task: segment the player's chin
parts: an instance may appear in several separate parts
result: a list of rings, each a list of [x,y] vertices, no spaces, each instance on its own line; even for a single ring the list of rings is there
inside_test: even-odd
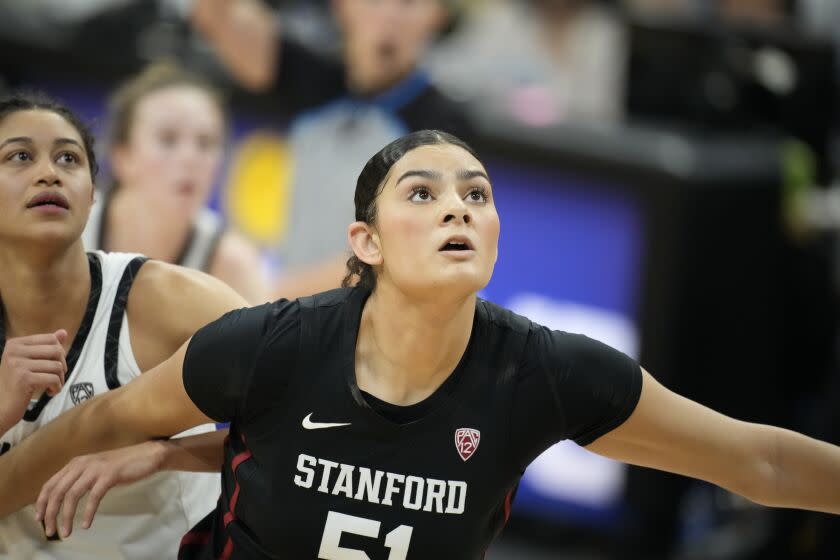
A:
[[[80,238],[83,228],[78,227],[75,223],[65,221],[57,222],[46,222],[35,224],[30,224],[20,231],[22,237],[29,241],[41,245],[47,245],[66,246],[71,244]]]
[[[477,292],[484,288],[487,284],[492,274],[492,270],[478,263],[464,263],[462,266],[452,267],[442,270],[439,279],[439,285],[445,286],[453,291],[467,295]]]
[[[204,203],[204,198],[200,193],[192,192],[174,192],[170,199],[168,206],[170,210],[174,211],[186,216],[192,216],[200,210]]]

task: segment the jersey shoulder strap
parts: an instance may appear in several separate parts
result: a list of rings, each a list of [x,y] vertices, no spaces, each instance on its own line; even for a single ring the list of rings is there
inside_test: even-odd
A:
[[[147,257],[140,255],[119,255],[122,259],[130,258],[125,264],[117,286],[116,292],[110,312],[107,330],[104,359],[105,378],[109,391],[121,387],[118,373],[120,336],[130,290],[140,269],[148,261]],[[118,254],[111,254],[108,256],[115,256]]]
[[[224,226],[222,221],[211,209],[203,208],[196,217],[190,236],[182,253],[176,261],[179,265],[207,272],[212,263],[224,232]]]

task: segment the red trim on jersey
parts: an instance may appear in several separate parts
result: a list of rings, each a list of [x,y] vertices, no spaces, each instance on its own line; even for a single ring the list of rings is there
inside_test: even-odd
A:
[[[234,491],[229,504],[228,511],[223,518],[224,526],[227,527],[229,523],[236,519],[235,510],[237,504],[240,491],[240,486],[236,476],[236,471],[242,463],[252,457],[252,452],[247,449],[247,445],[244,435],[242,437],[243,444],[246,445],[246,450],[236,455],[231,462],[231,469],[233,476],[236,481]],[[233,551],[233,542],[229,535],[219,560],[229,560]]]
[[[501,526],[496,533],[494,538],[499,536],[506,525],[510,516],[511,508],[512,497],[515,490],[518,486],[513,486],[508,492],[505,497],[503,506],[504,508],[504,520]],[[485,560],[486,556],[487,549],[486,548],[482,556],[482,560]],[[491,543],[488,543],[488,549],[489,547]]]
[[[229,537],[226,543],[221,556],[220,555],[220,560],[227,560],[231,557],[233,550],[233,543],[230,537]]]
[[[236,518],[234,513],[238,500],[240,492],[240,487],[237,481],[233,494],[231,498],[228,511],[223,517],[224,525],[226,526]],[[232,462],[231,468],[235,477],[235,472],[241,463],[250,458],[251,458],[252,454],[248,449],[246,451],[235,456]]]
[[[514,488],[511,488],[507,494],[505,498],[504,505],[504,523],[506,524],[510,516],[512,495],[514,491]]]

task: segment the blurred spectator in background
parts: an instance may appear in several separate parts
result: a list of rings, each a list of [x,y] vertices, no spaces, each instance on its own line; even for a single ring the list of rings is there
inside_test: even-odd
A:
[[[526,124],[537,126],[569,121],[614,122],[621,118],[625,53],[624,25],[621,19],[607,2],[600,0],[531,0],[516,2],[493,0],[481,4],[465,14],[459,30],[441,44],[430,61],[433,74],[445,89],[458,97],[501,105],[504,111]]]
[[[283,245],[283,276],[275,291],[279,296],[291,298],[339,286],[348,254],[346,225],[354,216],[352,196],[358,171],[377,148],[414,129],[434,128],[465,136],[466,122],[456,104],[441,94],[418,66],[429,44],[449,18],[448,5],[442,0],[380,0],[335,0],[331,6],[342,33],[343,44],[341,60],[330,59],[301,45],[284,34],[276,24],[274,13],[259,0],[197,0],[193,5],[192,22],[214,48],[233,76],[244,86],[254,91],[268,91],[278,99],[278,109],[291,117],[289,140],[294,162],[289,227]]]
[[[835,3],[834,0],[622,0],[623,4],[629,11],[649,17],[670,18],[700,18],[722,20],[732,23],[766,27],[795,22],[802,11],[822,10],[822,3]]]
[[[788,19],[794,2],[790,0],[720,0],[718,9],[721,17],[732,22],[769,26],[782,24]]]
[[[696,0],[622,0],[623,5],[629,12],[640,14],[647,16],[666,17],[679,17],[684,16],[692,12]]]
[[[110,140],[109,157],[113,183],[99,195],[82,238],[86,249],[125,252],[138,252],[159,260],[205,271],[225,281],[251,303],[261,303],[266,296],[266,287],[261,274],[261,262],[257,250],[244,237],[225,229],[219,217],[205,206],[222,160],[225,139],[226,115],[223,100],[217,92],[200,78],[166,63],[158,63],[126,82],[111,97],[109,111]]]

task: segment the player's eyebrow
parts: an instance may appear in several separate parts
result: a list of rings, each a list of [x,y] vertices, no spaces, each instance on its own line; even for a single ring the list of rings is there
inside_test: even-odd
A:
[[[17,143],[29,144],[31,145],[35,143],[31,137],[23,136],[19,136],[17,137],[11,137],[0,143],[0,150],[8,144]],[[81,144],[73,138],[58,138],[52,143],[55,145],[72,144],[80,148],[82,148]]]
[[[15,137],[9,138],[0,144],[0,150],[4,147],[9,144],[15,143],[34,144],[34,140],[30,137],[22,136]]]
[[[477,177],[481,177],[485,179],[490,182],[489,176],[483,171],[479,170],[459,170],[456,175],[459,180],[469,180]]]
[[[398,180],[395,186],[405,179],[413,176],[417,176],[432,180],[438,181],[442,179],[442,175],[440,172],[429,170],[409,170],[402,175]]]
[[[405,179],[413,176],[417,176],[432,180],[438,181],[442,179],[442,175],[440,172],[431,170],[424,170],[410,170],[404,173],[399,179],[396,184],[397,185]],[[488,175],[483,170],[474,170],[463,169],[456,172],[457,179],[463,181],[472,179],[480,176],[490,182]]]

